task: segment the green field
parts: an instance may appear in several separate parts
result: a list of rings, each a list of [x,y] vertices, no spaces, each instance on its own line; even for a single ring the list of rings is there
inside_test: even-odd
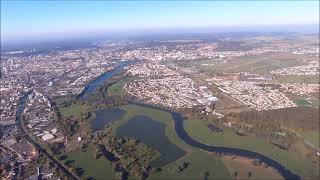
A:
[[[301,133],[303,137],[311,143],[316,147],[320,147],[320,138],[319,131],[308,131]]]
[[[195,179],[199,180],[203,179],[201,175],[205,172],[209,172],[208,180],[209,179],[232,179],[227,169],[223,164],[221,158],[216,157],[205,152],[199,150],[195,150],[190,153],[180,160],[176,161],[179,162],[187,162],[191,164],[182,172],[178,173],[173,173],[171,169],[173,168],[174,164],[170,164],[164,167],[162,171],[160,173],[150,177],[150,179],[160,180],[165,179],[171,180],[180,179]]]
[[[124,94],[125,93],[123,89],[123,87],[125,83],[126,82],[121,80],[119,81],[114,84],[113,84],[107,88],[107,90],[106,94],[109,96],[120,96]]]
[[[103,156],[97,159],[94,158],[95,149],[93,145],[89,145],[85,150],[84,152],[81,150],[74,151],[66,154],[64,155],[69,156],[64,160],[65,164],[68,161],[74,161],[71,164],[72,169],[81,168],[84,170],[83,175],[80,177],[87,178],[92,177],[98,180],[109,179],[115,179],[115,173],[112,169],[111,163]]]
[[[243,158],[237,158],[233,159],[232,157],[224,157],[222,158],[224,163],[228,169],[230,174],[237,179],[248,179],[248,172],[251,172],[250,179],[267,179],[278,180],[285,179],[280,175],[275,170],[270,167],[258,166],[253,165],[251,160]]]
[[[59,110],[60,112],[63,117],[76,116],[80,116],[82,112],[83,113],[88,112],[91,110],[91,107],[86,105],[78,104],[72,104],[72,105],[65,107],[59,108]]]
[[[314,84],[318,84],[320,81],[319,76],[315,75],[285,75],[281,76],[277,76],[276,79],[281,83],[299,83]]]
[[[304,99],[297,99],[293,101],[299,106],[304,107],[311,107],[312,105],[313,104]]]
[[[203,143],[212,145],[227,146],[245,149],[253,151],[258,152],[271,158],[279,162],[293,172],[297,173],[303,177],[314,177],[320,175],[313,166],[312,162],[303,155],[299,153],[290,151],[283,150],[267,142],[263,139],[251,136],[242,136],[236,135],[233,131],[229,129],[225,129],[223,133],[217,133],[211,132],[207,126],[206,122],[198,120],[187,120],[184,125],[185,129],[191,137]]]
[[[301,99],[297,99],[293,101],[299,106],[304,107],[308,107],[319,108],[319,100],[311,100]]]
[[[267,73],[272,70],[287,67],[301,65],[302,63],[301,61],[294,59],[291,57],[281,56],[281,57],[277,55],[261,55],[263,56],[249,57],[241,57],[235,58],[228,60],[225,63],[215,63],[218,62],[217,60],[200,60],[191,64],[201,71],[207,72],[210,73],[224,73],[247,72],[251,72],[261,74]],[[220,62],[223,60],[219,60],[219,61]]]

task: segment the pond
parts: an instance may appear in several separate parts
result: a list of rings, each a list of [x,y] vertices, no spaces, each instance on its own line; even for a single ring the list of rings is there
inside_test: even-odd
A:
[[[143,143],[155,149],[161,153],[160,159],[151,162],[151,167],[160,167],[175,161],[181,157],[184,156],[185,152],[174,144],[170,142],[170,141],[165,134],[166,125],[151,119],[151,118],[144,116],[135,116],[130,119],[127,123],[119,127],[116,132],[116,135],[122,137],[132,137],[139,140]]]
[[[116,108],[117,109],[107,110],[101,110],[95,111],[95,115],[96,115],[95,119],[90,122],[91,128],[94,131],[100,130],[104,129],[107,124],[112,122],[118,120],[122,119],[126,112],[120,109]]]

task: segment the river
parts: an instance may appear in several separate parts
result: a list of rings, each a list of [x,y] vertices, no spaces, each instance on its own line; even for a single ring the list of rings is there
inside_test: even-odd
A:
[[[92,81],[88,83],[84,89],[78,96],[79,99],[84,100],[88,94],[92,93],[97,87],[102,85],[109,79],[114,75],[120,72],[124,69],[124,67],[128,66],[130,63],[131,65],[130,61],[124,60],[126,61],[121,61],[115,68],[102,74]]]

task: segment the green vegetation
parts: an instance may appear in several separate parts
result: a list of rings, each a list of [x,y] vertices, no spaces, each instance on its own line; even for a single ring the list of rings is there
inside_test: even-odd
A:
[[[320,140],[319,129],[318,131],[314,130],[316,131],[306,131],[301,133],[303,137],[311,143],[316,147],[320,147]]]
[[[68,106],[59,108],[60,114],[61,112],[62,117],[66,118],[67,117],[73,116],[77,117],[81,115],[82,113],[86,113],[90,111],[91,111],[91,107],[86,104],[74,103]]]
[[[198,150],[194,150],[183,158],[174,163],[168,165],[162,168],[161,172],[150,177],[150,179],[166,179],[170,180],[179,179],[199,179],[197,180],[203,179],[204,174],[207,174],[207,179],[232,179],[228,171],[224,165],[220,157]],[[176,165],[185,163],[184,162],[188,163],[187,167],[181,172],[177,172],[174,170]]]
[[[174,129],[174,121],[172,115],[164,111],[132,104],[128,104],[120,107],[127,112],[124,118],[120,121],[116,121],[112,126],[114,133],[116,133],[116,128],[120,127],[129,121],[133,117],[141,115],[149,117],[153,120],[162,123],[166,125],[165,130],[165,135],[169,140],[180,148],[188,152],[188,154],[184,156],[176,162],[169,164],[161,168],[160,173],[156,173],[151,176],[150,179],[185,179],[186,177],[190,178],[191,177],[195,179],[201,179],[201,174],[207,171],[209,172],[209,179],[213,178],[230,179],[230,175],[222,162],[219,158],[209,154],[205,152],[191,147],[183,142],[177,135]],[[188,166],[183,171],[179,173],[174,173],[176,172],[172,169],[176,169],[177,164],[181,164],[183,162],[189,162]]]
[[[286,150],[280,148],[267,142],[264,139],[252,136],[242,136],[235,134],[233,130],[225,128],[223,132],[216,133],[211,131],[207,126],[206,122],[198,120],[187,120],[184,125],[185,129],[191,137],[203,143],[214,145],[222,146],[226,146],[240,148],[258,152],[271,158],[279,162],[293,172],[297,173],[303,177],[315,177],[319,175],[311,161],[305,157],[305,155],[298,153],[294,151]]]
[[[121,80],[111,85],[107,88],[107,90],[106,94],[109,96],[121,96],[125,94],[125,90],[124,92],[123,87],[125,83],[125,81],[123,80]]]
[[[281,76],[277,76],[276,79],[281,83],[299,83],[314,84],[318,84],[320,81],[319,76],[315,75],[285,75]]]
[[[291,55],[283,54],[273,54],[271,55],[264,55],[252,57],[239,57],[228,60],[222,61],[224,60],[202,60],[196,61],[182,62],[184,66],[194,66],[201,71],[209,73],[232,73],[239,72],[243,71],[256,73],[260,74],[267,73],[272,70],[287,67],[300,65],[304,64],[302,62]]]
[[[313,104],[308,101],[304,99],[297,99],[293,101],[299,106],[304,107],[311,107],[312,105]]]
[[[164,133],[170,142],[174,144],[188,153],[177,161],[166,165],[158,169],[154,169],[148,170],[148,174],[154,179],[159,179],[172,177],[174,179],[181,177],[192,177],[201,179],[205,176],[210,179],[217,178],[230,179],[231,177],[220,157],[215,156],[191,147],[183,142],[177,135],[174,129],[174,121],[171,114],[154,108],[141,106],[132,104],[118,106],[121,109],[127,112],[122,119],[114,122],[111,126],[112,134],[116,134],[117,129],[130,121],[133,117],[142,115],[150,118],[154,121],[164,124],[165,128]],[[139,143],[133,146],[121,145],[121,143],[131,142],[126,140],[114,139],[116,143],[112,143],[113,140],[107,143],[103,135],[97,138],[96,143],[106,145],[109,151],[116,155],[120,159],[119,163],[121,167],[125,167],[131,177],[142,177],[143,175],[141,167],[147,167],[151,161],[154,161],[157,156],[156,154],[152,159],[148,155],[151,149],[141,143]],[[69,157],[64,161],[71,160],[71,166],[74,172],[83,173],[83,177],[93,177],[97,179],[101,177],[119,177],[119,173],[112,170],[114,167],[106,158],[102,157],[95,159],[95,146],[91,145],[84,151],[78,150],[65,154]],[[277,153],[281,151],[278,147],[267,143],[261,139],[251,137],[234,135],[230,132],[223,136],[221,135],[212,140],[225,145],[235,145],[244,149],[248,146],[257,151],[266,147]],[[74,103],[61,109],[61,113],[68,117],[79,116],[86,114],[94,109],[95,105],[88,103],[83,104],[79,103]],[[206,131],[193,124],[192,129],[198,133],[205,133]],[[297,169],[303,169],[302,166],[308,167],[310,165],[303,160]],[[92,162],[93,164],[97,163],[97,166],[102,167],[96,169],[83,162]],[[286,153],[281,153],[277,156],[283,156],[288,159],[295,155],[286,155]],[[120,144],[119,147],[112,148],[111,144]],[[99,166],[101,162],[106,162],[104,166]],[[260,147],[260,149],[254,149],[254,145]],[[121,150],[121,147],[126,147],[125,150]],[[189,134],[194,138],[194,133]],[[132,166],[135,164],[139,164],[139,166]],[[296,159],[301,159],[301,157],[296,157]],[[184,162],[188,162],[186,167]],[[124,174],[120,173],[120,178]],[[127,148],[128,147],[134,147],[133,149]],[[131,163],[134,161],[139,163]],[[290,164],[292,161],[288,161]],[[246,143],[251,145],[246,145]]]
[[[111,164],[105,157],[101,156],[97,159],[96,154],[97,153],[94,145],[90,144],[89,146],[81,150],[81,149],[65,154],[59,157],[67,156],[63,161],[65,162],[64,163],[68,165],[72,171],[76,172],[79,176],[86,178],[92,177],[98,180],[101,179],[106,179],[106,177],[110,178],[115,177],[115,173],[112,169],[112,165]]]
[[[221,158],[228,169],[229,172],[234,178],[239,179],[249,179],[247,178],[254,179],[275,179],[279,180],[284,178],[275,171],[277,170],[272,169],[272,168],[265,165],[266,164],[261,164],[261,166],[258,162],[257,164],[253,163],[254,161],[249,159],[243,158],[235,158],[227,156]]]

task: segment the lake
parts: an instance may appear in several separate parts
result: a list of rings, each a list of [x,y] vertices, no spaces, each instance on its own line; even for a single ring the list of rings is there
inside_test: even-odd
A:
[[[104,129],[104,128],[107,124],[112,122],[118,120],[122,119],[126,112],[120,109],[119,109],[115,108],[117,109],[107,110],[101,110],[95,111],[95,115],[96,115],[95,119],[90,122],[91,128],[94,131],[100,130]]]
[[[116,131],[116,135],[122,137],[132,137],[139,140],[143,143],[155,149],[161,153],[161,158],[157,160],[151,162],[151,167],[160,167],[175,161],[181,157],[185,155],[185,151],[176,146],[175,144],[171,143],[165,134],[166,125],[162,123],[155,121],[148,117],[144,116],[135,116],[130,119],[127,123],[119,127]]]

